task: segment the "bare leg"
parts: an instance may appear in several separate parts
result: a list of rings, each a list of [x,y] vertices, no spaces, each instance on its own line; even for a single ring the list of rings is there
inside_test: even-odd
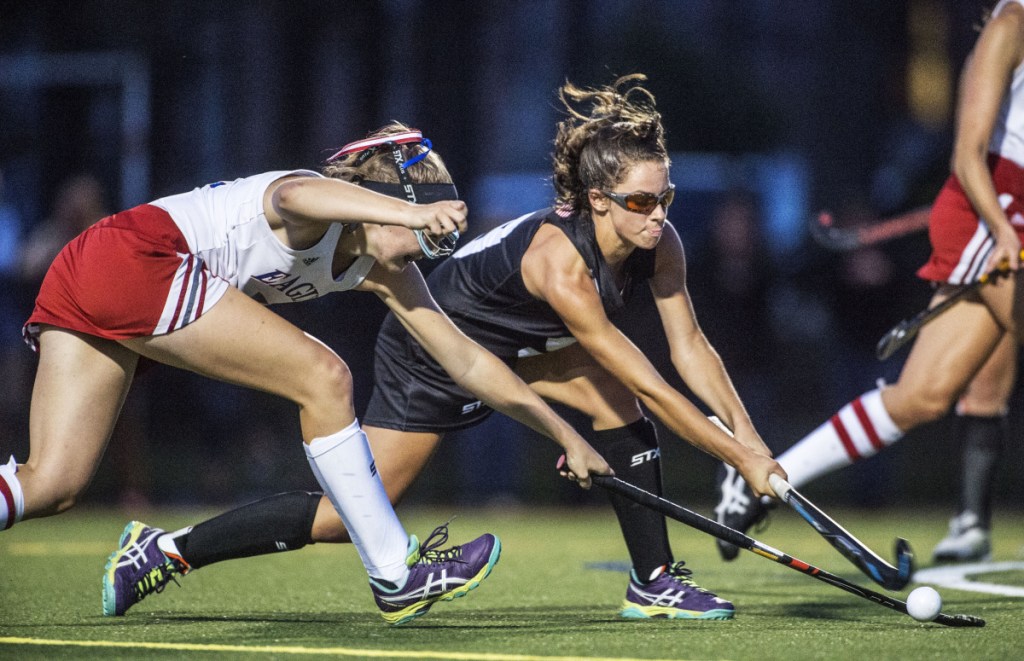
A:
[[[344,520],[367,571],[374,577],[401,584],[409,572],[405,561],[408,538],[387,498],[377,473],[372,470],[373,461],[364,433],[355,421],[352,403],[352,381],[347,366],[330,348],[234,289],[229,289],[221,300],[201,318],[182,329],[167,335],[126,340],[124,344],[150,358],[214,378],[281,396],[297,404],[307,458],[323,490]]]
[[[1005,334],[991,355],[970,383],[957,404],[957,412],[962,415],[989,417],[1005,415],[1017,376],[1017,339],[1009,334]]]
[[[986,304],[976,300],[966,300],[957,304],[923,328],[915,342],[896,384],[883,390],[882,400],[894,423],[904,432],[927,422],[934,421],[945,415],[995,349],[1003,333],[1003,329]],[[944,297],[941,292],[936,301]]]
[[[25,519],[57,514],[73,506],[77,498],[86,488],[94,475],[130,386],[137,361],[135,354],[113,342],[48,326],[41,334],[39,363],[33,390],[30,414],[30,456],[17,475],[25,494]]]

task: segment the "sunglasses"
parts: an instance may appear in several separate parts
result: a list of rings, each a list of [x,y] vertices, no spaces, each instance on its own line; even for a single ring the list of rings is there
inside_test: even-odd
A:
[[[652,213],[659,204],[666,209],[673,203],[675,188],[674,184],[670,184],[660,195],[648,192],[635,192],[627,194],[599,191],[625,210],[645,215]]]
[[[418,229],[414,231],[423,254],[429,259],[437,259],[451,255],[454,251],[460,235],[459,231],[455,230],[440,237],[426,233],[422,230]]]

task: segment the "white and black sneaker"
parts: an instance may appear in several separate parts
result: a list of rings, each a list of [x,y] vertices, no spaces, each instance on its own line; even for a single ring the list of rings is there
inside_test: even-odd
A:
[[[940,541],[933,550],[933,561],[937,563],[984,561],[991,559],[991,544],[989,531],[982,525],[979,517],[974,512],[964,511],[951,519],[947,536]]]
[[[717,522],[745,534],[749,529],[766,518],[770,507],[774,506],[774,501],[764,502],[753,494],[738,471],[728,464],[722,463],[718,468],[716,480],[720,494],[720,500],[714,511]],[[730,561],[736,558],[739,553],[739,547],[718,538],[716,542],[720,554],[724,560]]]

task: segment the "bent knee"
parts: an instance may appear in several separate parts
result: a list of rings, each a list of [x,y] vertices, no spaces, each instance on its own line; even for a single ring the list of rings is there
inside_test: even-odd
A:
[[[890,412],[894,422],[905,431],[913,427],[939,420],[949,412],[956,399],[956,393],[939,388],[924,388],[911,393],[900,391],[900,396]]]
[[[335,353],[325,346],[315,346],[297,371],[297,387],[299,391],[295,399],[300,405],[313,404],[319,402],[327,402],[336,403],[340,401],[351,402],[354,388],[352,374],[347,364]]]
[[[18,476],[25,494],[25,502],[26,514],[30,513],[34,517],[55,515],[67,511],[76,505],[88,485],[88,480],[79,479],[62,471],[32,469],[28,463],[19,470]]]

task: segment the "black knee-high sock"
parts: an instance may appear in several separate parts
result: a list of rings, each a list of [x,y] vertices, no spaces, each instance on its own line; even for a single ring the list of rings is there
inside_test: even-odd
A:
[[[618,428],[593,432],[593,445],[606,459],[618,477],[650,492],[660,495],[662,491],[660,464],[660,454],[655,427],[649,419],[642,418],[627,426]],[[656,568],[672,562],[672,553],[669,544],[665,517],[631,500],[615,494],[608,494],[616,513],[637,577],[642,581],[647,581]]]
[[[313,522],[322,493],[303,491],[278,494],[234,509],[196,525],[186,532],[173,538],[182,559],[193,569],[220,561],[299,549],[312,542],[311,534]]]
[[[957,432],[963,443],[959,512],[972,511],[979,517],[982,527],[990,528],[992,492],[999,459],[1001,455],[1004,439],[1008,432],[1008,424],[1005,416],[986,417],[969,415],[958,416]]]

